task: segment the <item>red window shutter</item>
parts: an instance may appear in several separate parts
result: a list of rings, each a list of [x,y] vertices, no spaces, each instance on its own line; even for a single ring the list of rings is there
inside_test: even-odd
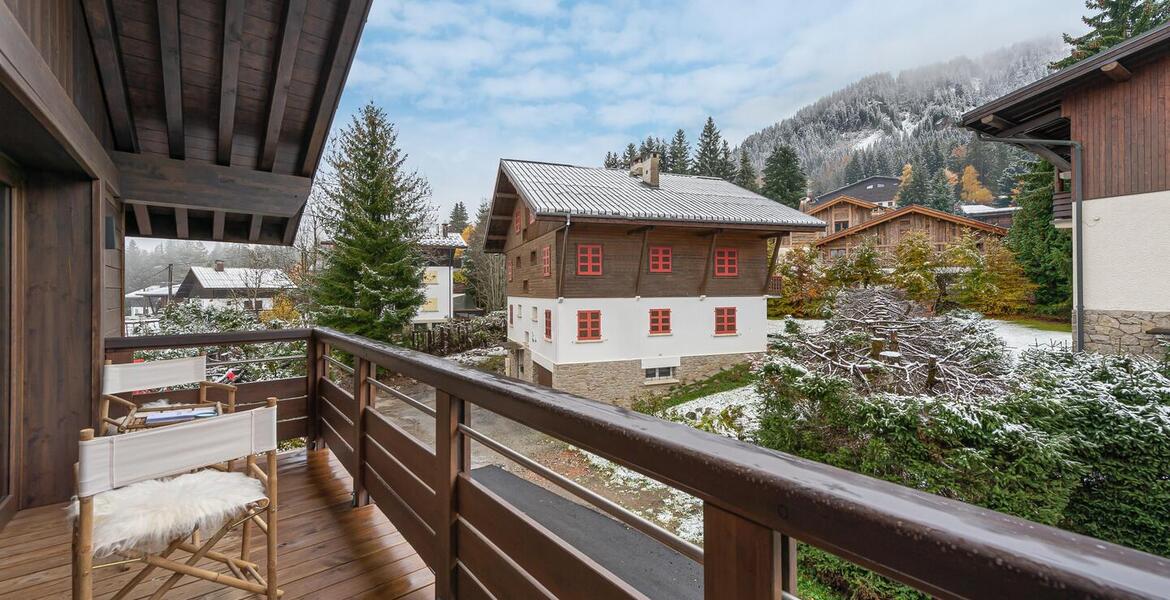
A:
[[[720,277],[730,277],[738,275],[738,249],[734,248],[717,248],[715,252],[715,276]]]
[[[602,252],[602,246],[599,244],[578,244],[577,249],[577,275],[598,276],[603,275],[602,266],[603,261]]]
[[[715,310],[715,334],[733,334],[737,332],[737,322],[736,307],[717,307]]]
[[[542,272],[544,277],[551,277],[551,253],[550,246],[545,245],[541,250],[541,254]]]
[[[544,328],[545,334],[545,339],[550,340],[552,339],[552,329],[551,314],[551,310],[546,309],[544,314],[545,318]]]
[[[650,309],[650,328],[649,332],[652,334],[666,334],[671,333],[671,309]]]
[[[649,250],[650,273],[668,273],[672,271],[672,248],[668,246],[652,246]]]
[[[578,328],[578,340],[584,341],[601,339],[601,312],[598,310],[583,310],[577,312]]]

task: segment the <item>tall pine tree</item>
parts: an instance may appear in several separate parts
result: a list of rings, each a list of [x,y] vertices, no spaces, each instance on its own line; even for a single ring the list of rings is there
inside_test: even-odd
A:
[[[664,163],[669,167],[663,169],[667,172],[681,174],[691,173],[690,147],[686,137],[684,130],[680,128],[676,132],[669,145]]]
[[[929,185],[930,177],[925,168],[919,164],[915,164],[910,167],[909,179],[905,184],[900,187],[898,194],[898,206],[903,207],[913,204],[926,205],[929,194]]]
[[[313,282],[310,293],[321,324],[386,342],[413,318],[424,299],[422,291],[423,264],[416,243],[424,232],[429,210],[427,202],[430,191],[427,182],[415,173],[404,170],[405,155],[396,145],[397,133],[383,111],[371,103],[361,108],[341,134],[326,160],[334,173],[333,181],[323,187],[325,205],[321,211],[325,226],[333,235],[334,246],[324,267]]]
[[[776,201],[794,208],[799,208],[800,200],[806,195],[807,181],[805,175],[800,166],[798,156],[793,148],[783,144],[776,146],[766,160],[764,165],[762,195]]]
[[[457,232],[461,232],[466,228],[469,223],[469,216],[465,205],[462,201],[458,201],[452,208],[448,221],[450,227],[450,231]]]
[[[621,158],[616,154],[612,152],[607,152],[603,164],[606,169],[617,169],[621,167]]]
[[[1035,293],[1036,304],[1068,309],[1071,301],[1071,260],[1072,242],[1068,231],[1055,228],[1052,222],[1053,167],[1045,161],[1037,161],[1031,165],[1029,172],[1022,178],[1016,200],[1020,208],[1015,214],[1007,239],[1007,244],[1015,254],[1029,279],[1039,286]]]
[[[1051,64],[1052,69],[1065,68],[1134,36],[1138,35],[1160,25],[1170,19],[1170,3],[1166,0],[1085,0],[1086,9],[1098,11],[1094,15],[1081,18],[1083,22],[1090,27],[1090,31],[1081,36],[1062,35],[1065,43],[1073,47],[1069,56]]]
[[[640,156],[634,143],[628,144],[622,157],[620,167],[624,169],[628,169],[639,160]]]
[[[736,185],[755,192],[759,192],[759,185],[757,179],[757,174],[749,159],[746,149],[741,148],[739,164],[734,182]]]
[[[736,178],[736,162],[732,151],[727,141],[724,139],[721,144],[720,153],[719,177],[729,181],[734,181]]]
[[[954,192],[945,171],[940,169],[935,174],[930,180],[927,187],[927,193],[925,205],[931,208],[945,212],[954,213]]]
[[[714,177],[723,177],[723,167],[722,142],[721,135],[714,122],[713,118],[709,116],[699,137],[693,168],[693,174]]]

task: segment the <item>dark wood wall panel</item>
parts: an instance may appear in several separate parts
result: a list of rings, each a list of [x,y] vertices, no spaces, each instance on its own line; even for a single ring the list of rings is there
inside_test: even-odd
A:
[[[75,0],[4,0],[25,32],[100,142],[110,148],[112,138],[101,85],[93,55],[84,13],[79,2]]]
[[[1066,95],[1062,102],[1062,114],[1071,121],[1071,137],[1084,145],[1084,178],[1086,199],[1145,193],[1170,189],[1170,113],[1170,56],[1133,68],[1130,80],[1080,88]]]
[[[24,328],[25,360],[22,440],[23,454],[21,506],[28,507],[68,500],[73,490],[72,464],[77,460],[78,432],[91,422],[94,319],[93,278],[93,186],[90,181],[72,179],[56,174],[30,172],[25,190],[27,201],[26,222],[27,242]]]

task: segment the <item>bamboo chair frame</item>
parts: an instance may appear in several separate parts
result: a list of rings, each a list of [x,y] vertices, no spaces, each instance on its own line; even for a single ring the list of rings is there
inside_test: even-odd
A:
[[[278,483],[277,452],[275,448],[263,453],[267,465],[262,469],[257,463],[258,454],[248,455],[246,459],[245,474],[262,482],[266,498],[251,504],[204,540],[199,530],[171,542],[165,550],[157,554],[135,553],[118,553],[120,559],[95,565],[93,557],[93,533],[94,517],[93,496],[78,496],[79,509],[73,532],[73,597],[78,600],[93,600],[93,570],[140,562],[146,565],[113,596],[113,600],[124,599],[157,568],[174,572],[149,598],[153,600],[160,598],[185,576],[189,576],[222,584],[275,600],[284,593],[278,587],[277,547],[278,511]],[[266,567],[262,576],[258,564],[249,560],[252,547],[251,529],[254,525],[266,538]],[[214,546],[236,527],[241,527],[241,549],[238,557],[215,551]],[[207,558],[224,565],[230,574],[197,567],[195,563]],[[184,563],[170,557],[172,553],[180,550],[190,554]],[[79,438],[85,441],[94,439],[94,429],[82,429]],[[208,466],[229,471],[232,461]],[[277,398],[269,397],[266,407],[277,407]]]
[[[223,403],[216,401],[208,401],[208,391],[213,389],[226,392],[226,413],[235,413],[237,386],[230,384],[207,381],[199,381],[198,402],[193,404],[179,404],[162,407],[143,408],[138,404],[114,394],[101,394],[99,401],[97,436],[125,433],[132,430],[145,428],[145,426],[136,426],[136,419],[143,413],[185,409],[215,407],[219,414],[225,414]],[[127,414],[119,419],[110,416],[110,409],[113,404],[127,409]],[[105,364],[110,365],[113,361],[106,359]]]

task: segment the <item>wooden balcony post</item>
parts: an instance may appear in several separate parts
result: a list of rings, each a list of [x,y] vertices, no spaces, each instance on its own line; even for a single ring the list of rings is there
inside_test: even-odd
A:
[[[369,504],[369,498],[365,484],[365,413],[371,406],[372,393],[371,386],[367,381],[372,372],[372,366],[370,362],[355,355],[355,360],[353,376],[353,392],[357,407],[357,413],[354,420],[356,433],[353,442],[355,462],[353,482],[354,486],[354,506],[363,506]]]
[[[306,342],[306,402],[307,412],[306,445],[309,450],[316,450],[318,441],[318,408],[319,398],[317,389],[319,378],[322,374],[324,369],[323,344],[316,340],[316,335],[310,335]]]
[[[722,509],[710,503],[704,503],[704,600],[731,598],[742,600],[780,600],[784,591],[796,595],[795,541],[769,528]]]
[[[321,430],[321,421],[320,398],[318,393],[312,406],[312,411],[310,429],[314,436],[316,443],[315,449],[323,449],[327,448],[327,443],[324,438],[319,435]],[[317,381],[314,386],[314,390],[318,390],[320,383],[320,379],[328,379],[329,375],[328,364],[325,358],[330,355],[331,347],[329,343],[320,343],[317,350],[317,365],[316,369]]]
[[[436,390],[436,455],[438,468],[436,475],[435,488],[439,510],[439,522],[435,524],[436,539],[436,599],[441,600],[453,600],[458,597],[456,563],[458,552],[456,541],[457,500],[455,489],[458,475],[470,467],[470,442],[458,429],[459,424],[466,422],[466,404],[459,398],[453,397],[443,390]]]

